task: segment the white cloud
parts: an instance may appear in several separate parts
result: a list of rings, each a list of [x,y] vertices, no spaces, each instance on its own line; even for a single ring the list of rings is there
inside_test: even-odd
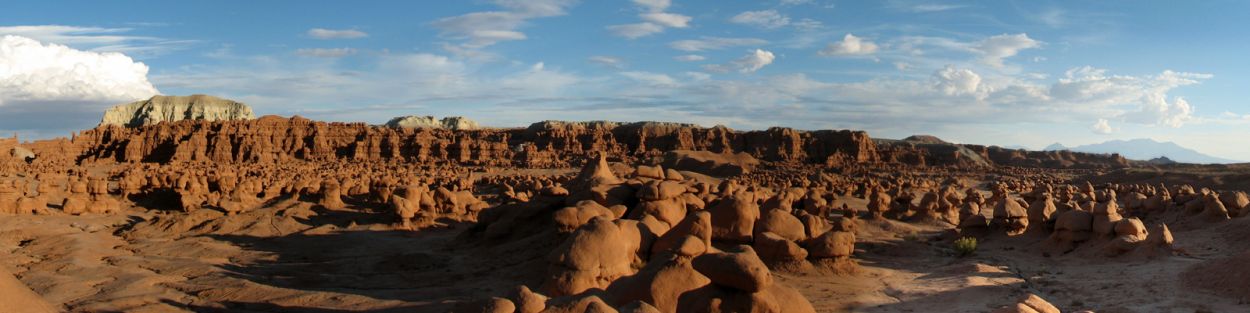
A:
[[[324,40],[335,39],[354,39],[368,37],[367,33],[358,30],[350,29],[344,29],[338,30],[334,29],[312,28],[307,31],[306,34],[311,37]]]
[[[987,64],[996,67],[1003,67],[1003,59],[1016,55],[1022,50],[1040,47],[1042,43],[1028,37],[1027,34],[1021,33],[1012,35],[1003,34],[990,37],[980,42],[975,48],[978,51],[983,55],[982,61]]]
[[[678,14],[659,12],[654,12],[652,13],[646,13],[639,16],[644,20],[667,27],[678,28],[683,28],[687,27],[692,18],[684,15]]]
[[[592,56],[588,58],[588,61],[602,65],[614,68],[620,68],[624,67],[624,61],[619,58],[607,56]]]
[[[0,72],[0,101],[27,100],[42,100],[121,101],[150,97],[158,92],[147,79],[148,67],[122,54],[111,52],[102,53],[78,50],[57,44],[44,44],[29,38],[7,35],[0,38]]]
[[[706,59],[706,57],[699,55],[690,54],[686,55],[682,55],[674,57],[674,59],[679,61],[688,62],[702,61]]]
[[[780,0],[780,4],[783,5],[791,5],[810,4],[814,2],[811,0]]]
[[[936,3],[927,3],[912,1],[903,1],[895,0],[893,1],[888,1],[888,6],[894,9],[904,11],[915,13],[927,13],[947,11],[967,7],[966,5],[959,5]]]
[[[741,46],[763,45],[769,42],[765,40],[756,38],[736,38],[714,37],[703,37],[696,40],[682,40],[671,42],[669,46],[674,49],[683,51],[696,52],[694,51],[716,50],[730,47]]]
[[[1111,109],[1115,116],[1122,117],[1128,122],[1169,127],[1180,127],[1192,119],[1193,108],[1185,99],[1177,97],[1169,102],[1167,92],[1178,87],[1197,84],[1206,79],[1210,79],[1213,75],[1207,74],[1166,71],[1154,76],[1140,76],[1108,75],[1106,70],[1086,66],[1068,70],[1065,75],[1049,88],[1049,94],[1059,101]]]
[[[303,56],[326,58],[339,58],[355,54],[357,50],[353,48],[301,48],[296,51],[297,54]]]
[[[798,29],[807,31],[820,29],[825,26],[820,22],[809,18],[803,18],[798,21],[791,24]]]
[[[1109,125],[1109,121],[1100,117],[1095,124],[1090,127],[1092,131],[1098,134],[1110,134],[1113,132],[1113,128]]]
[[[842,41],[829,44],[826,48],[819,51],[819,54],[829,56],[842,56],[869,55],[877,52],[879,45],[849,33],[844,36]]]
[[[632,71],[630,72],[620,72],[621,75],[646,84],[656,86],[673,86],[677,85],[677,81],[673,78],[665,74],[636,71]]]
[[[949,65],[944,68],[934,73],[935,83],[936,88],[945,94],[953,96],[964,95],[977,94],[982,82],[981,76],[969,69],[958,69]]]
[[[909,69],[913,66],[909,63],[901,61],[896,61],[898,62],[893,62],[894,67],[900,71],[904,71]]]
[[[523,40],[527,38],[525,34],[517,30],[531,19],[564,15],[568,7],[572,6],[577,1],[571,0],[494,0],[494,4],[509,10],[501,11],[493,11],[475,12],[462,15],[442,18],[434,21],[430,24],[441,30],[441,35],[463,41],[460,48],[467,49],[477,49],[487,47],[503,41]]]
[[[786,26],[790,24],[790,19],[784,15],[779,13],[775,10],[750,11],[745,11],[731,18],[730,22],[740,24],[751,25],[767,29],[774,29]]]
[[[707,80],[711,78],[711,75],[706,73],[700,72],[685,72],[684,74],[689,77],[694,81],[703,81]]]
[[[645,22],[643,23],[616,25],[612,25],[607,27],[609,31],[618,36],[630,39],[634,39],[647,36],[658,33],[663,32],[664,27],[653,23]]]
[[[29,38],[40,42],[60,44],[78,49],[99,52],[118,52],[133,55],[158,55],[185,48],[197,42],[193,40],[175,40],[146,36],[129,35],[125,33],[133,32],[133,28],[112,28],[57,25],[22,25],[0,27],[0,35],[11,35]]]
[[[629,39],[635,39],[663,32],[667,28],[687,28],[692,18],[689,16],[672,13],[664,12],[672,3],[667,0],[635,0],[634,3],[643,7],[646,11],[638,15],[643,22],[630,24],[612,25],[605,27],[611,32],[617,36]]]
[[[770,64],[775,60],[775,56],[772,52],[760,49],[756,49],[746,55],[727,64],[719,65],[706,65],[704,68],[710,71],[723,73],[735,70],[741,73],[754,73],[765,66]]]
[[[150,97],[159,92],[147,78],[149,67],[121,53],[84,51],[53,43],[42,43],[29,38],[5,35],[0,37],[0,128],[4,133],[19,132],[23,138],[46,138],[58,136],[68,136],[71,131],[77,131],[95,126],[103,112],[108,106]]]
[[[653,12],[660,12],[666,10],[671,4],[671,0],[633,0],[634,3],[645,7]]]

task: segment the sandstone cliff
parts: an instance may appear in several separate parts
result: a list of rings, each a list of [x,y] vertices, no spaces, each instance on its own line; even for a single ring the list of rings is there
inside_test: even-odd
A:
[[[255,118],[250,107],[242,103],[230,100],[204,95],[180,96],[166,96],[158,95],[149,99],[116,106],[111,108],[106,111],[100,125],[114,125],[132,127],[156,124],[162,122],[171,122],[183,120],[203,120],[210,121],[233,120],[249,120]]]
[[[269,162],[298,159],[315,160],[378,160],[452,162],[463,164],[507,164],[536,167],[565,166],[601,152],[614,157],[660,157],[665,151],[680,150],[707,151],[721,153],[743,152],[765,161],[831,163],[846,164],[876,162],[875,146],[865,132],[853,131],[798,131],[786,128],[740,132],[721,126],[705,128],[696,125],[668,123],[562,122],[551,121],[536,123],[527,128],[462,130],[435,128],[399,128],[372,126],[361,123],[332,123],[313,121],[299,117],[266,116],[254,121],[183,121],[131,128],[107,126],[85,131],[74,139],[72,146],[82,148],[77,159],[143,162],[197,161],[226,162]]]
[[[458,116],[446,117],[440,120],[436,120],[433,116],[427,116],[408,115],[393,118],[384,125],[395,128],[429,128],[459,130],[472,130],[481,128],[476,122],[467,118]]]

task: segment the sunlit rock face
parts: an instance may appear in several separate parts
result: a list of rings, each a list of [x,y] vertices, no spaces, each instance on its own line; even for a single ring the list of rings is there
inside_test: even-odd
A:
[[[226,99],[204,95],[180,96],[164,96],[158,95],[149,99],[116,106],[107,110],[99,125],[115,125],[129,127],[135,127],[182,120],[202,120],[211,121],[234,120],[251,120],[255,118],[251,108],[242,103]]]
[[[436,120],[434,116],[427,116],[409,115],[405,116],[396,117],[387,122],[385,126],[396,128],[430,128],[460,130],[472,130],[481,128],[477,122],[467,118],[458,116],[445,117],[440,120]]]

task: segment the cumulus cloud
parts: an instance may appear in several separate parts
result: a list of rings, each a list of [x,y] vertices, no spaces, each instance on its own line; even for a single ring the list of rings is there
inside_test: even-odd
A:
[[[842,41],[829,44],[826,48],[819,51],[819,54],[829,56],[843,56],[870,55],[876,53],[878,49],[878,45],[872,42],[849,33],[844,36]]]
[[[740,58],[732,61],[727,64],[721,64],[707,65],[703,68],[710,71],[724,73],[731,71],[737,71],[741,73],[754,73],[765,66],[770,64],[775,60],[775,56],[772,52],[760,49],[757,49]]]
[[[996,67],[1003,67],[1003,59],[1016,55],[1022,50],[1040,47],[1042,43],[1033,39],[1028,37],[1027,34],[1022,33],[1011,35],[1005,34],[992,36],[982,41],[974,48],[983,55],[982,61],[987,64]]]
[[[737,38],[715,37],[703,37],[699,39],[681,40],[672,42],[668,45],[673,49],[691,52],[722,49],[730,47],[743,46],[755,46],[767,44],[768,41],[756,38]]]
[[[508,10],[475,12],[462,15],[442,18],[434,21],[430,24],[441,30],[441,35],[462,41],[460,49],[476,49],[490,46],[503,41],[523,40],[528,37],[518,29],[531,19],[565,15],[568,8],[574,4],[576,0],[496,0],[492,3]]]
[[[0,101],[27,100],[52,101],[59,100],[111,101],[130,100],[148,97],[158,92],[147,79],[148,69],[146,65],[120,53],[107,52],[103,53],[78,50],[63,45],[42,43],[29,38],[7,35],[0,38],[0,70],[0,92]]]
[[[982,82],[981,76],[969,69],[959,69],[949,65],[934,73],[934,76],[936,89],[947,95],[957,96],[958,95],[964,95],[977,94]]]
[[[357,50],[353,48],[302,48],[296,50],[296,54],[303,56],[326,58],[339,58],[355,54]]]
[[[1132,109],[1126,110],[1118,110],[1118,116],[1134,123],[1171,127],[1180,127],[1192,119],[1193,108],[1184,98],[1176,97],[1169,101],[1168,92],[1178,87],[1197,84],[1214,76],[1209,74],[1178,72],[1168,70],[1157,75],[1145,76],[1108,75],[1106,70],[1085,66],[1071,69],[1065,72],[1064,77],[1050,87],[1049,93],[1058,100],[1070,103],[1079,103],[1090,104],[1102,107],[1127,107]]]
[[[306,34],[311,37],[324,40],[335,39],[350,39],[363,38],[368,36],[368,34],[359,30],[349,29],[341,29],[337,30],[335,29],[314,28],[307,30]]]
[[[629,24],[611,25],[606,27],[610,32],[617,36],[629,39],[635,39],[663,32],[667,28],[687,28],[692,18],[688,16],[664,11],[672,4],[667,0],[635,0],[634,3],[642,8],[645,11],[637,16],[644,22]]]
[[[767,29],[774,29],[786,26],[790,24],[790,18],[776,11],[777,10],[771,10],[751,11],[745,11],[731,18],[730,22],[739,24],[750,25]]]
[[[44,43],[28,38],[17,36],[0,36],[0,128],[6,132],[20,131],[24,137],[45,138],[55,136],[67,136],[70,132],[94,126],[104,109],[110,105],[151,97],[159,92],[148,80],[148,66],[121,53],[84,51],[58,44]]]
[[[1095,133],[1100,134],[1110,134],[1113,132],[1113,128],[1110,125],[1108,120],[1101,118],[1099,118],[1094,125],[1091,126],[1091,130]]]

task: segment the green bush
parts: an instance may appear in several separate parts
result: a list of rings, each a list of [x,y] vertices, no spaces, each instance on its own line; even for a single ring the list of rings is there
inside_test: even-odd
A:
[[[970,255],[974,253],[977,247],[977,239],[970,237],[964,237],[954,241],[954,248],[957,253],[962,257]]]

